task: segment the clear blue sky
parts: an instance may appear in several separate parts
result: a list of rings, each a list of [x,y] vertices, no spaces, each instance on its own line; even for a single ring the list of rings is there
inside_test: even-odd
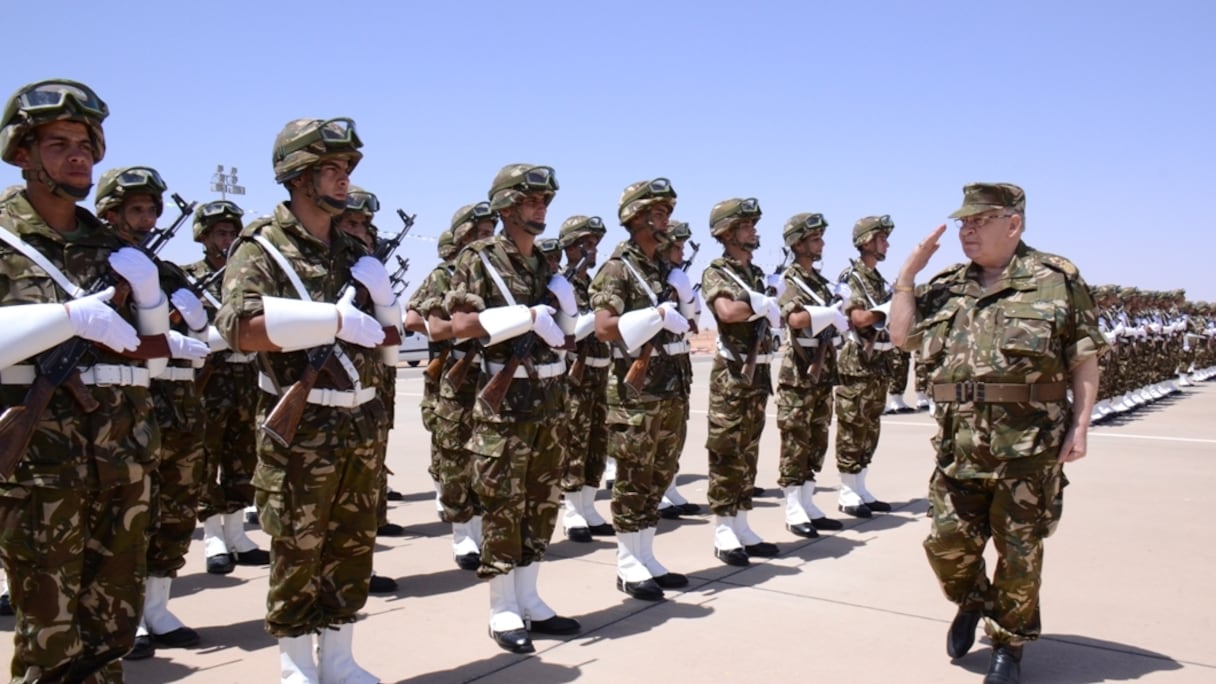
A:
[[[245,208],[265,213],[286,195],[273,181],[270,157],[273,138],[285,122],[296,117],[353,117],[366,147],[353,181],[378,194],[386,208],[376,223],[394,229],[396,206],[418,215],[417,236],[436,236],[459,205],[481,200],[501,165],[521,161],[554,166],[562,187],[550,209],[550,235],[569,214],[600,214],[612,225],[607,243],[626,237],[614,220],[620,190],[635,180],[667,175],[680,193],[675,217],[689,221],[703,248],[699,265],[720,251],[707,232],[708,209],[727,196],[757,196],[765,212],[758,263],[770,269],[778,262],[783,220],[800,211],[822,211],[829,221],[824,271],[834,276],[852,255],[850,227],[860,216],[888,213],[897,222],[885,271],[892,278],[912,245],[960,204],[962,185],[973,180],[1015,181],[1028,191],[1027,243],[1074,259],[1091,285],[1112,282],[1156,289],[1185,288],[1190,299],[1216,300],[1210,199],[1215,195],[1216,3],[1203,1],[845,2],[356,2],[84,3],[44,0],[6,8],[9,43],[0,85],[5,97],[23,84],[52,76],[89,83],[110,105],[107,156],[96,171],[130,163],[155,166],[186,199],[211,200],[208,184],[217,163],[238,167]],[[434,242],[407,242],[415,286],[434,263]],[[963,259],[953,228],[930,271]],[[193,261],[199,251],[184,233],[165,252],[171,259]],[[5,166],[0,186],[20,181],[18,170]]]

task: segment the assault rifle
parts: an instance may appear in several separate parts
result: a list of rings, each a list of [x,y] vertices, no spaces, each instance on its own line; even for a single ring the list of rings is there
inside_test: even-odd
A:
[[[633,360],[624,378],[624,384],[635,396],[640,395],[644,386],[649,367],[655,348],[653,343],[647,342],[639,353],[638,357]],[[686,274],[699,251],[700,245],[690,240],[689,244],[693,247],[692,255],[679,266]],[[658,298],[660,303],[669,300],[672,289],[670,285],[665,285],[664,289]],[[690,321],[690,330],[697,331],[696,321]]]
[[[741,372],[742,377],[750,384],[753,379],[758,356],[763,346],[771,344],[771,325],[767,316],[763,316],[758,320],[755,330],[755,341],[748,354]],[[788,248],[782,248],[783,256],[782,261],[774,271],[774,275],[781,275],[787,266],[791,253]],[[767,296],[776,296],[776,289],[772,286],[768,286],[765,292]]]
[[[280,398],[259,428],[284,449],[293,442],[306,406],[308,396],[314,388],[321,374],[325,374],[334,384],[334,390],[347,391],[354,388],[337,358],[338,342],[313,348],[308,351],[308,363],[298,380],[280,394]],[[398,208],[397,212],[403,222],[403,228],[393,237],[378,241],[372,255],[382,263],[386,262],[413,226],[415,217]],[[384,328],[385,338],[381,346],[399,346],[401,342],[399,330],[395,326]],[[362,291],[362,286],[353,279],[340,291],[339,300],[352,287]]]
[[[83,413],[90,414],[99,408],[99,403],[86,387],[79,374],[79,365],[84,357],[94,349],[94,343],[79,337],[73,337],[38,356],[35,362],[37,374],[22,403],[6,409],[0,417],[0,479],[8,479],[16,469],[27,448],[39,420],[48,407],[56,389],[64,386]],[[136,247],[152,258],[174,235],[194,209],[195,203],[187,203],[175,192],[172,196],[181,213],[172,225],[164,229],[150,231]],[[166,335],[146,336],[140,335],[140,348],[122,355],[143,360],[169,356]],[[113,286],[124,290],[123,301],[129,291],[129,285],[108,271],[95,279],[86,290],[86,295],[91,295]]]
[[[221,303],[209,292],[210,288],[216,281],[221,280],[226,269],[226,265],[197,280],[188,273],[186,275],[191,287],[200,298],[218,309]],[[195,378],[195,384],[196,392],[201,396],[215,371],[219,362],[215,360],[208,359]]]
[[[535,332],[528,332],[511,341],[511,354],[503,368],[492,377],[479,394],[478,401],[483,409],[491,413],[498,413],[518,367],[523,365],[531,379],[536,379],[536,373],[530,355],[536,339]],[[580,259],[576,264],[568,268],[564,273],[568,280],[584,267],[590,255],[584,250]],[[468,354],[460,361],[466,361],[472,354]],[[573,342],[568,335],[567,346]]]

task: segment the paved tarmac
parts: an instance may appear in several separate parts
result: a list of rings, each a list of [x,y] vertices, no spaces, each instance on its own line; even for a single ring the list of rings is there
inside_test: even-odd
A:
[[[726,567],[712,556],[712,522],[708,514],[660,523],[655,549],[667,568],[691,575],[691,586],[655,604],[634,600],[615,590],[615,542],[576,544],[564,539],[559,526],[540,574],[541,594],[553,608],[582,622],[581,635],[537,638],[537,653],[526,657],[502,652],[487,635],[488,588],[452,562],[448,526],[437,521],[427,468],[429,439],[420,423],[421,369],[401,369],[396,428],[390,439],[391,484],[406,500],[390,505],[389,520],[407,526],[406,537],[379,539],[376,571],[400,581],[396,595],[370,597],[355,633],[355,654],[362,665],[388,682],[832,682],[980,682],[990,654],[981,634],[969,655],[952,662],[945,653],[945,632],[954,611],[938,589],[920,546],[929,529],[924,495],[933,457],[928,442],[935,428],[927,413],[883,417],[883,436],[867,485],[896,509],[867,520],[844,518],[846,529],[807,541],[785,532],[776,475],[779,438],[771,401],[757,483],[768,488],[751,517],[752,528],[781,547],[781,556],[742,568]],[[1068,467],[1065,513],[1057,533],[1047,542],[1042,614],[1044,638],[1026,647],[1022,681],[1073,684],[1110,681],[1216,682],[1216,526],[1203,522],[1216,490],[1216,382],[1208,382],[1090,431],[1090,456]],[[207,575],[200,542],[191,545],[189,564],[173,586],[172,610],[201,634],[203,644],[191,650],[160,650],[154,659],[125,663],[127,682],[275,682],[278,676],[277,644],[262,629],[268,568],[240,567],[230,576]],[[698,361],[689,434],[678,482],[685,497],[704,506],[707,365]],[[830,452],[817,501],[823,510],[834,510],[837,479]],[[0,662],[11,659],[11,638],[0,636]],[[597,508],[608,515],[608,493],[601,491]],[[0,629],[11,633],[13,618],[0,618]],[[249,536],[266,543],[258,529]]]

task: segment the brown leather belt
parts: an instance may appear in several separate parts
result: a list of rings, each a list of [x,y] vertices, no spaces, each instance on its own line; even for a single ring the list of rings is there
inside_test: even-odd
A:
[[[1067,382],[1060,381],[1052,383],[1022,384],[1010,383],[987,383],[973,382],[938,384],[932,385],[932,395],[935,402],[980,403],[1011,403],[1063,401],[1066,397]]]

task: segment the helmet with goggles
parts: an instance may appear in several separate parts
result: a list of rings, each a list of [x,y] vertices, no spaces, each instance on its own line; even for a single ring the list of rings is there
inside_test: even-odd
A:
[[[229,200],[217,200],[206,203],[195,210],[193,226],[193,240],[201,243],[205,234],[216,224],[224,221],[231,222],[238,233],[243,228],[242,219],[244,212],[239,206]]]
[[[450,229],[457,244],[461,244],[471,231],[482,221],[489,220],[497,224],[498,214],[491,207],[490,203],[484,201],[463,206],[454,213],[451,221]]]
[[[73,121],[83,123],[88,129],[93,147],[93,160],[95,164],[104,158],[105,142],[102,123],[109,114],[107,105],[88,87],[78,82],[64,79],[54,79],[29,84],[19,89],[6,103],[0,122],[0,156],[6,162],[14,165],[16,150],[31,139],[32,132],[39,126],[56,121]]]
[[[714,237],[721,237],[727,234],[734,225],[735,221],[741,219],[750,219],[758,221],[763,214],[756,198],[733,198],[716,203],[712,208],[709,221],[711,233]]]
[[[791,247],[812,235],[822,235],[829,224],[821,213],[799,213],[788,219],[783,228],[783,238],[786,246]]]
[[[551,201],[559,187],[554,170],[550,167],[519,163],[504,166],[495,177],[488,195],[492,211],[500,211],[517,203],[528,193],[539,192],[544,194],[546,204]]]
[[[563,222],[559,231],[559,241],[562,248],[567,248],[587,236],[601,237],[607,232],[602,219],[598,216],[590,216],[576,215],[568,218]]]
[[[633,183],[626,187],[620,198],[618,212],[618,217],[621,225],[626,225],[635,217],[654,204],[664,203],[674,209],[676,202],[677,194],[669,179],[660,177],[652,180],[644,180]]]
[[[380,204],[376,195],[357,186],[352,185],[348,187],[345,211],[364,214],[370,217],[379,212],[380,208]]]
[[[865,217],[857,221],[853,229],[853,245],[859,249],[880,233],[887,235],[894,231],[894,224],[889,215]]]
[[[273,160],[276,183],[285,183],[321,161],[325,157],[342,155],[350,160],[349,171],[353,171],[363,155],[358,150],[363,145],[356,132],[354,121],[348,118],[336,118],[328,120],[310,119],[297,119],[286,124],[274,141]]]
[[[156,170],[146,166],[133,166],[131,167],[120,167],[108,170],[102,174],[97,186],[95,201],[96,214],[101,215],[109,211],[120,210],[126,198],[138,195],[149,195],[156,205],[156,212],[159,217],[163,211],[163,193],[167,191],[167,185]]]

